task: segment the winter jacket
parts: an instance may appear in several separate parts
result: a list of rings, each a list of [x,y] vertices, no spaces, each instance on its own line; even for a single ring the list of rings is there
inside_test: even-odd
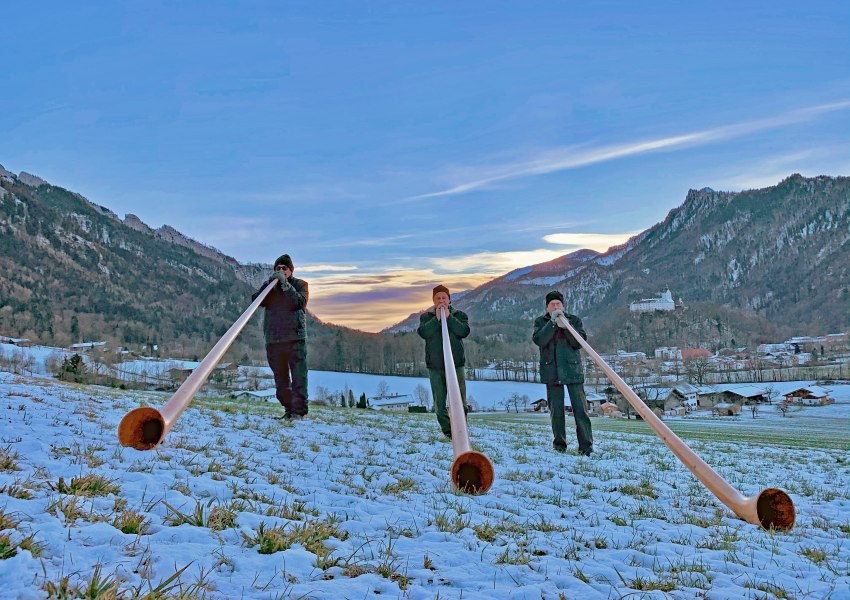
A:
[[[427,368],[445,370],[443,355],[442,330],[441,323],[436,314],[435,308],[431,307],[420,316],[420,324],[417,330],[418,335],[425,340],[426,345],[425,360]],[[461,367],[465,365],[465,355],[462,340],[470,334],[467,314],[450,306],[446,323],[450,339],[450,345],[455,367]]]
[[[305,308],[307,304],[309,295],[307,282],[290,275],[287,279],[288,285],[279,284],[275,286],[265,298],[261,304],[265,309],[264,322],[264,333],[266,344],[300,340],[306,340],[306,321]],[[271,278],[251,297],[255,300],[272,279]]]
[[[534,321],[533,342],[540,348],[540,374],[541,382],[551,385],[562,384],[575,384],[584,382],[584,376],[579,342],[566,330],[559,327],[551,318],[548,312]],[[583,338],[587,339],[581,319],[574,315],[566,314],[568,320],[573,327]]]

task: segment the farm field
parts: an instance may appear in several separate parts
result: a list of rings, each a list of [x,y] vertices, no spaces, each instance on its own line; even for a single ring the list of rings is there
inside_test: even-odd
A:
[[[790,413],[790,417],[782,417],[777,414],[760,414],[754,420],[749,412],[744,412],[738,417],[701,417],[665,419],[664,423],[675,433],[687,442],[693,441],[742,442],[780,447],[803,448],[836,449],[850,452],[850,418],[829,416],[831,406],[807,410],[805,415]],[[592,418],[594,431],[655,436],[650,427],[639,419]],[[486,420],[548,423],[548,414],[531,414],[489,413],[480,417]],[[820,410],[824,416],[812,415],[813,410]]]

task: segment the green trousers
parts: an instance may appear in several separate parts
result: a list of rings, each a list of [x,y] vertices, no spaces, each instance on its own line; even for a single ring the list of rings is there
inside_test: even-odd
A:
[[[583,384],[567,384],[567,389],[569,396],[576,427],[576,433],[580,452],[592,452],[593,442],[591,424],[586,408],[586,399]],[[555,441],[565,442],[565,413],[564,408],[565,394],[563,385],[546,385],[552,429]]]
[[[447,390],[446,371],[439,369],[428,368],[432,394],[436,409],[437,419],[444,436],[451,437],[451,427],[450,420],[447,408]],[[456,367],[455,371],[457,375],[461,396],[463,403],[464,413],[468,413],[468,408],[466,402],[466,391],[463,367]]]

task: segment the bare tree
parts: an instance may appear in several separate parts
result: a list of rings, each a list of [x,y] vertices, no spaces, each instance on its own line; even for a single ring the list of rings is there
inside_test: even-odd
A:
[[[246,388],[249,390],[255,390],[259,389],[260,379],[257,369],[252,367],[240,367],[239,370],[246,383]]]
[[[766,392],[767,400],[767,404],[771,404],[773,399],[778,395],[778,391],[774,385],[769,385],[764,388]]]
[[[431,395],[427,388],[422,384],[420,383],[414,388],[413,395],[418,405],[426,407],[429,411],[431,407]]]
[[[377,386],[376,393],[376,397],[383,398],[389,396],[390,392],[390,385],[384,380],[380,380]]]
[[[16,358],[18,365],[21,374],[25,374],[32,375],[35,361],[33,355],[28,352],[24,352],[21,348],[19,357],[16,354]]]
[[[89,373],[94,377],[96,382],[101,380],[109,370],[109,365],[106,364],[106,360],[110,355],[108,354],[104,354],[98,357],[92,355],[88,363]]]
[[[615,403],[618,409],[621,413],[625,414],[627,419],[631,419],[633,408],[628,400],[623,396],[618,394],[615,398]],[[609,402],[611,401],[609,398]]]
[[[688,381],[699,385],[704,385],[710,367],[710,363],[706,357],[698,357],[694,359],[687,361],[685,368]]]
[[[518,398],[519,402],[522,406],[524,412],[527,411],[529,400],[530,400],[528,395],[522,395]]]
[[[328,389],[322,386],[317,386],[316,391],[315,398],[311,398],[311,402],[315,404],[322,405],[329,405],[332,401],[332,396]]]
[[[514,393],[508,398],[509,406],[513,407],[516,413],[518,413],[520,405],[523,404],[523,396],[517,393]],[[526,405],[528,401],[528,397],[524,396]]]
[[[13,373],[20,374],[25,374],[26,366],[26,359],[28,355],[22,348],[13,348],[8,356],[7,363]],[[30,361],[30,368],[32,367],[32,363]]]
[[[510,412],[511,408],[515,403],[513,396],[511,396],[501,400],[499,404],[504,407],[506,412]]]

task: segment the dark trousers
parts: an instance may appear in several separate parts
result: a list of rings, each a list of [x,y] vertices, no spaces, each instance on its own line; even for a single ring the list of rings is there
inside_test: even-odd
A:
[[[586,399],[583,384],[579,383],[566,385],[568,391],[576,426],[576,433],[580,452],[587,452],[592,451],[593,443],[591,424],[586,408]],[[552,385],[547,384],[546,389],[549,406],[552,429],[555,441],[561,441],[565,443],[565,417],[564,404],[565,398],[564,385],[560,384]]]
[[[307,395],[308,389],[307,376],[308,372],[306,358],[306,341],[301,340],[268,344],[266,348],[268,362],[273,372],[276,386],[276,396],[281,405],[285,408],[286,414],[303,415],[308,414],[308,400]]]
[[[451,438],[451,427],[449,415],[447,408],[447,383],[445,370],[428,368],[432,394],[435,404],[438,423],[444,435]],[[466,391],[463,367],[456,367],[456,372],[463,404],[464,412],[468,413],[468,408],[466,404]]]

